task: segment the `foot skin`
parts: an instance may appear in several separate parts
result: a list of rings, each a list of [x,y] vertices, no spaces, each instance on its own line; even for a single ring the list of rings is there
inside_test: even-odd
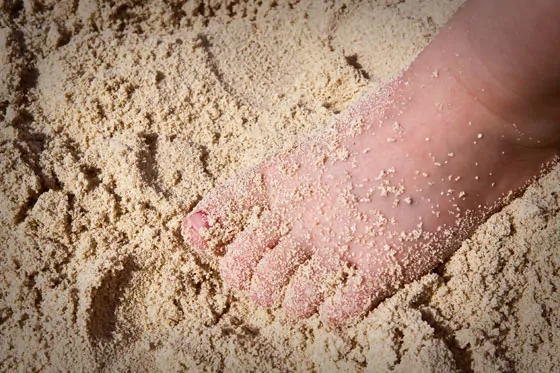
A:
[[[489,101],[482,102],[465,87],[449,67],[454,64],[444,58],[432,60],[428,57],[417,60],[405,74],[377,96],[365,97],[333,122],[333,128],[323,136],[313,138],[286,152],[275,156],[224,185],[218,187],[203,199],[183,224],[183,236],[198,251],[218,265],[225,283],[234,289],[245,292],[259,305],[269,307],[280,305],[288,316],[294,319],[303,319],[318,311],[323,320],[332,325],[343,325],[354,320],[403,285],[424,275],[456,250],[465,238],[515,191],[522,189],[531,178],[540,173],[543,164],[556,158],[558,144],[543,144],[537,134],[550,132],[549,128],[538,129],[530,122],[531,136],[522,134],[523,120],[514,125],[510,117],[496,112]]]

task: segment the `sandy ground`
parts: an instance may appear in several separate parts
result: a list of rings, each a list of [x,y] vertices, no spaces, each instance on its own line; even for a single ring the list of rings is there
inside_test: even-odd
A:
[[[180,220],[213,186],[311,131],[348,106],[367,87],[379,85],[405,68],[462,2],[438,0],[319,1],[183,1],[179,0],[57,1],[2,2],[0,12],[0,371],[328,371],[559,372],[560,340],[560,166],[481,227],[446,264],[385,301],[358,324],[342,330],[329,330],[315,317],[296,326],[285,321],[280,311],[256,308],[241,296],[225,291],[217,273],[201,263],[180,236]]]

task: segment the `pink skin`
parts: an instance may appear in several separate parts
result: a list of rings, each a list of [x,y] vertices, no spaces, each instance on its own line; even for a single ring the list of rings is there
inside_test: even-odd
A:
[[[269,307],[280,303],[286,314],[295,319],[305,318],[318,311],[326,323],[342,325],[359,316],[404,284],[420,277],[454,252],[459,245],[491,212],[510,191],[519,191],[540,171],[542,165],[555,159],[560,150],[560,100],[557,87],[537,82],[560,78],[560,69],[550,59],[560,60],[560,46],[552,53],[546,39],[560,40],[560,26],[555,25],[560,9],[552,0],[540,0],[529,5],[520,0],[512,2],[472,0],[453,19],[403,75],[378,96],[370,96],[356,103],[337,119],[335,135],[324,139],[310,139],[288,152],[277,155],[212,191],[183,222],[183,234],[188,242],[203,255],[217,262],[225,282],[234,289],[246,292],[258,304]],[[517,11],[493,25],[496,41],[482,31],[495,14],[503,15],[505,9],[525,9],[522,20],[517,19]],[[547,37],[530,36],[532,56],[528,59],[526,33],[541,32]],[[528,74],[535,78],[528,82],[519,78]],[[526,34],[510,32],[525,27]],[[324,283],[340,284],[328,289]]]
[[[198,234],[197,231],[200,228],[206,228],[210,227],[207,217],[206,213],[202,212],[203,211],[199,211],[190,215],[189,219],[185,220],[187,224],[187,228],[194,230],[190,233],[192,234]]]
[[[187,219],[184,219],[182,226],[183,235],[188,236],[191,243],[194,246],[201,249],[206,249],[207,245],[205,241],[198,232],[199,229],[204,228],[209,228],[210,226],[208,222],[207,215],[204,211],[197,211],[189,216]]]

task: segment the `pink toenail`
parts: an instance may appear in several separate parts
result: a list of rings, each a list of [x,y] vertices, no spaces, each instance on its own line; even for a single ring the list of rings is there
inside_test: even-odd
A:
[[[191,228],[193,228],[197,230],[201,228],[209,228],[210,226],[206,213],[202,211],[198,211],[194,213],[188,218],[189,226]]]
[[[206,228],[211,227],[207,217],[206,213],[202,211],[197,211],[183,220],[182,227],[182,233],[184,238],[191,244],[196,248],[202,250],[208,248],[207,244],[202,236],[200,235],[199,230],[201,228]]]

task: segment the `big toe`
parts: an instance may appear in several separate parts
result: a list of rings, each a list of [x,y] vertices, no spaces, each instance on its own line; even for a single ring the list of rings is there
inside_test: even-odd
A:
[[[197,205],[192,213],[183,220],[182,233],[187,242],[200,252],[223,255],[225,247],[235,239],[236,235],[242,231],[251,215],[260,213],[265,206],[266,199],[263,186],[259,181],[257,170],[251,170],[227,183],[217,187],[212,191]]]
[[[199,231],[201,229],[209,228],[210,226],[207,213],[203,211],[196,211],[183,219],[182,226],[182,234],[184,238],[194,246],[200,249],[206,249],[208,245],[206,243]]]

